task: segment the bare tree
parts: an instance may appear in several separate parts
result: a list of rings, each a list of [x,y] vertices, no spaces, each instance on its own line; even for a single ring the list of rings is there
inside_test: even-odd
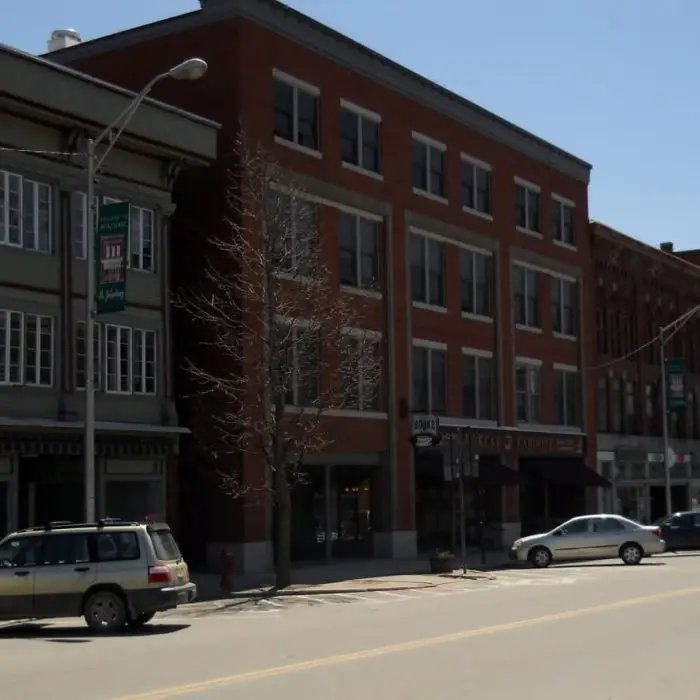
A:
[[[261,146],[251,147],[242,134],[235,145],[235,164],[227,197],[228,213],[222,231],[208,241],[210,249],[200,287],[182,296],[182,304],[207,346],[201,357],[188,359],[186,369],[200,396],[208,401],[207,418],[217,433],[214,450],[228,465],[217,472],[223,489],[233,497],[248,491],[237,469],[229,467],[231,455],[251,453],[259,456],[265,469],[265,492],[275,507],[276,583],[281,588],[291,583],[291,490],[304,474],[304,458],[327,448],[333,441],[323,414],[332,409],[345,408],[364,410],[376,406],[382,363],[377,335],[364,329],[365,311],[360,297],[340,292],[338,278],[325,263],[329,251],[337,251],[337,232],[321,230],[316,206]]]

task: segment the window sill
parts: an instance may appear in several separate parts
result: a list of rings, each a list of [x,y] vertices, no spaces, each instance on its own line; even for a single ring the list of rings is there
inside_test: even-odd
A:
[[[364,288],[341,284],[340,287],[341,292],[362,296],[368,298],[380,300],[383,298],[383,294],[381,292],[371,289]]]
[[[274,272],[273,276],[278,279],[287,281],[292,282],[304,284],[309,284],[313,282],[312,278],[302,275],[293,275],[289,273],[279,272]]]
[[[540,327],[536,327],[520,324],[516,324],[516,329],[522,331],[535,334],[542,334],[544,330]]]
[[[449,416],[440,416],[440,427],[451,427],[458,428],[477,427],[484,428],[491,427],[498,427],[498,420],[480,419]]]
[[[520,226],[516,226],[516,230],[519,232],[541,240],[543,238],[543,234],[537,231],[531,230]]]
[[[434,305],[422,302],[414,301],[412,303],[413,308],[418,309],[440,313],[447,313],[447,308],[442,306]]]
[[[581,427],[565,426],[554,424],[524,422],[518,421],[517,426],[519,429],[528,430],[535,432],[545,432],[569,435],[583,435],[585,434]]]
[[[463,319],[486,323],[493,323],[493,318],[488,316],[467,312],[462,311],[461,315]]]
[[[323,156],[321,152],[304,146],[275,135],[274,138],[274,142],[279,145],[286,147],[290,149],[321,160]]]
[[[576,246],[570,243],[557,239],[553,239],[553,243],[558,246],[573,252],[579,252]]]
[[[449,203],[447,198],[443,196],[434,194],[419,188],[413,187],[413,192],[414,194],[436,202],[446,205]]]
[[[369,177],[378,181],[384,181],[384,176],[380,173],[375,172],[354,164],[345,161],[341,161],[341,167],[350,171]]]
[[[318,417],[337,417],[358,418],[374,420],[387,420],[388,414],[384,412],[368,411],[361,411],[348,409],[330,408],[325,409],[317,407],[306,407],[294,405],[285,405],[285,413],[295,414],[299,415],[307,412]]]
[[[558,332],[554,331],[556,332],[553,332],[553,337],[570,342],[577,342],[578,338],[575,336]]]
[[[474,209],[463,205],[462,210],[463,212],[483,219],[490,222],[493,222],[493,217],[491,214]]]

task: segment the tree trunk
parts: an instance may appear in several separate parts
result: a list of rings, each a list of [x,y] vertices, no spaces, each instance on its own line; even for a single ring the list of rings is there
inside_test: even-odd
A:
[[[278,467],[275,473],[275,484],[276,520],[276,587],[280,589],[285,588],[291,584],[291,495],[287,478],[286,469]]]

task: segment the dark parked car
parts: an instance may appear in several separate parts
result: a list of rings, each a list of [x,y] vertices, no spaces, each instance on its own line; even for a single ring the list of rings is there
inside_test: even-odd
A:
[[[662,530],[662,537],[666,542],[668,551],[693,550],[700,550],[700,512],[696,511],[688,511],[684,512],[677,512],[657,520],[655,524]]]

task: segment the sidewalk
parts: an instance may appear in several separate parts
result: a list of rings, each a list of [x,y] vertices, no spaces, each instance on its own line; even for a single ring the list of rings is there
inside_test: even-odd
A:
[[[506,551],[487,552],[486,567],[481,564],[481,553],[477,550],[469,550],[467,558],[467,570],[464,574],[461,568],[450,574],[431,574],[428,557],[405,560],[375,559],[335,561],[320,564],[316,563],[297,566],[292,573],[292,585],[282,590],[274,589],[274,574],[234,577],[233,590],[225,592],[220,589],[220,578],[218,574],[192,573],[191,577],[198,587],[198,602],[235,598],[353,593],[377,591],[396,591],[432,587],[449,583],[455,580],[493,578],[491,571],[504,568],[510,565]]]

